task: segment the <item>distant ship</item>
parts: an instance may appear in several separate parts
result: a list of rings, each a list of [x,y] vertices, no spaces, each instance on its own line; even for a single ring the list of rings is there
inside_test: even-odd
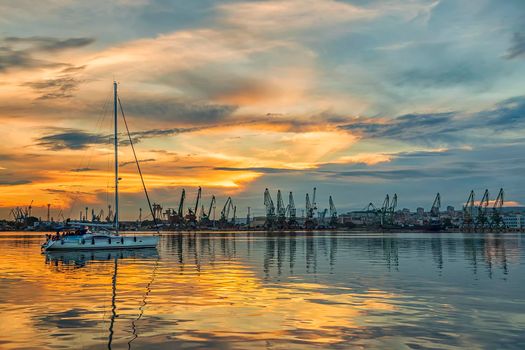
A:
[[[119,235],[119,196],[118,183],[119,183],[118,170],[118,106],[120,102],[118,97],[117,82],[113,83],[114,91],[114,158],[115,196],[115,216],[113,224],[97,224],[73,223],[63,228],[62,232],[58,231],[55,235],[48,235],[46,240],[41,247],[43,251],[74,250],[130,249],[145,248],[156,248],[159,241],[158,235],[126,236]],[[144,186],[144,190],[151,210],[151,206],[144,182],[142,178],[142,173],[133,146],[132,138],[128,137],[135,157],[136,164]],[[127,127],[124,114],[122,113],[123,117]]]

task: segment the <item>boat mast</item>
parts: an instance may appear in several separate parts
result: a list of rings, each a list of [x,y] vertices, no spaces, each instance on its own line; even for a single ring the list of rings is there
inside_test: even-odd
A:
[[[114,163],[115,169],[115,230],[118,234],[119,226],[119,204],[118,181],[119,183],[118,174],[118,121],[118,117],[117,102],[118,98],[117,91],[117,83],[115,80],[113,85],[114,89],[114,155],[115,165]]]

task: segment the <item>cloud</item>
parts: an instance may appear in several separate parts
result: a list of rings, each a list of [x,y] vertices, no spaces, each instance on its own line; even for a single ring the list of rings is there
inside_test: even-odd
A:
[[[224,171],[236,171],[242,172],[247,171],[251,171],[259,173],[273,174],[280,173],[302,172],[302,170],[294,169],[281,168],[263,167],[214,167],[213,170]]]
[[[498,130],[506,130],[519,128],[525,126],[525,96],[516,96],[497,103],[494,108],[484,111],[479,112],[474,115],[481,123],[487,123],[485,124]]]
[[[135,164],[135,160],[131,161],[122,162],[118,165],[121,167],[124,167],[131,164]],[[157,160],[153,158],[148,158],[150,159],[140,159],[139,162],[140,164],[148,162],[154,162]]]
[[[507,52],[504,57],[510,60],[510,59],[521,58],[525,57],[525,34],[517,32],[513,34],[512,43],[512,44],[507,51]]]
[[[30,87],[41,95],[37,98],[41,100],[64,98],[69,98],[73,96],[73,92],[78,89],[78,85],[82,82],[81,81],[69,76],[67,77],[62,77],[54,79],[49,79],[41,81],[31,82],[27,82],[22,85]]]
[[[79,172],[94,171],[98,169],[88,167],[84,167],[82,168],[75,168],[70,170],[70,171],[75,172]]]
[[[297,0],[279,1],[274,0],[270,1],[238,2],[221,5],[218,8],[224,15],[223,19],[224,23],[237,27],[256,32],[260,34],[280,32],[288,33],[299,30],[313,30],[322,27],[331,26],[356,20],[367,19],[374,17],[377,13],[373,10],[338,1],[330,0]]]
[[[492,138],[497,139],[499,135],[493,133],[494,130],[503,131],[515,131],[525,126],[525,96],[518,96],[501,101],[488,109],[472,113],[451,112],[420,114],[409,114],[390,119],[378,120],[374,118],[356,118],[350,123],[340,125],[338,128],[357,133],[363,138],[386,139],[391,139],[411,142],[431,144],[448,143],[459,143],[476,139],[485,139]],[[476,133],[474,130],[485,132]]]
[[[32,183],[33,182],[29,180],[25,180],[19,179],[21,180],[0,180],[0,186],[12,186],[23,185]]]
[[[83,37],[79,38],[72,38],[62,39],[50,37],[32,36],[34,37],[7,37],[2,40],[6,45],[11,45],[16,47],[21,46],[28,46],[33,51],[37,51],[50,52],[83,47],[95,42],[93,38],[87,38]]]
[[[69,129],[59,129],[59,132],[37,138],[36,145],[52,150],[81,150],[93,145],[103,145],[112,144],[114,139],[112,134],[92,133],[77,129]],[[177,134],[195,132],[203,128],[191,127],[188,128],[153,129],[133,132],[129,133],[134,143],[138,143],[144,139],[177,135]],[[129,145],[129,140],[127,135],[120,135],[120,145]]]
[[[108,136],[100,134],[91,133],[73,129],[66,129],[66,130],[53,134],[41,137],[37,139],[37,145],[54,151],[67,149],[74,150],[80,150],[94,144],[109,144],[111,141]]]
[[[0,46],[0,72],[3,72],[11,68],[23,68],[46,67],[55,66],[59,65],[59,64],[38,59],[33,57],[29,52],[25,51],[17,51],[10,48],[11,47]]]
[[[439,137],[440,134],[450,134],[457,130],[450,124],[453,120],[454,114],[450,113],[436,113],[434,114],[411,114],[403,115],[381,123],[376,122],[372,119],[357,119],[352,123],[339,126],[339,128],[357,133],[366,137],[377,138],[390,138],[404,140],[416,140],[425,139],[429,137]]]
[[[9,37],[0,39],[0,72],[13,68],[22,68],[53,67],[66,66],[69,64],[50,60],[50,56],[56,53],[69,49],[74,49],[83,47],[92,43],[95,40],[91,38],[73,38],[61,39],[49,37]]]
[[[130,99],[127,101],[123,101],[126,114],[147,118],[154,118],[158,120],[196,124],[207,124],[221,121],[230,116],[238,107],[231,105],[223,105],[210,103],[194,102],[179,100],[171,98],[139,98]]]

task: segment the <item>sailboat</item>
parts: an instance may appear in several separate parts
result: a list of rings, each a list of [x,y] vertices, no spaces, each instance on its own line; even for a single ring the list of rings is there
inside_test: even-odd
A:
[[[57,231],[56,235],[48,235],[46,240],[41,247],[43,251],[71,250],[133,249],[140,248],[156,248],[160,238],[156,235],[128,236],[119,235],[119,180],[118,173],[119,169],[118,162],[118,107],[120,105],[121,110],[128,134],[129,139],[135,158],[136,163],[142,182],[150,210],[151,206],[139,163],[136,156],[132,140],[128,129],[127,124],[120,101],[118,97],[117,82],[113,82],[114,108],[114,165],[115,187],[115,216],[113,224],[99,224],[71,223],[70,228],[61,233]]]

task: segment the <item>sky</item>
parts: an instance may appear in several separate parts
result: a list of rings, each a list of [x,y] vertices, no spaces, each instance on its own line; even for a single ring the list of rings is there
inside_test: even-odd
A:
[[[460,208],[473,188],[479,200],[486,187],[493,198],[503,186],[509,206],[525,203],[523,180],[525,172],[525,3],[521,0],[352,0],[223,1],[143,0],[94,1],[53,0],[0,0],[0,117],[3,141],[0,145],[0,217],[7,217],[12,206],[26,206],[33,200],[33,214],[44,217],[47,203],[51,203],[52,213],[76,218],[83,207],[105,209],[112,201],[112,85],[115,80],[152,200],[166,207],[177,207],[182,187],[187,190],[188,206],[193,205],[197,187],[202,186],[205,206],[215,193],[219,211],[228,196],[232,196],[241,217],[249,205],[254,215],[264,214],[263,191],[269,187],[275,201],[278,188],[286,195],[293,190],[297,208],[303,208],[305,194],[317,186],[317,207],[326,208],[331,194],[339,212],[364,208],[370,201],[380,206],[386,194],[398,193],[400,208],[430,207],[437,192],[441,193],[442,203]],[[147,208],[129,145],[122,141],[119,153],[121,177],[121,214],[124,219],[137,219],[139,208]],[[118,138],[126,137],[123,127]]]

